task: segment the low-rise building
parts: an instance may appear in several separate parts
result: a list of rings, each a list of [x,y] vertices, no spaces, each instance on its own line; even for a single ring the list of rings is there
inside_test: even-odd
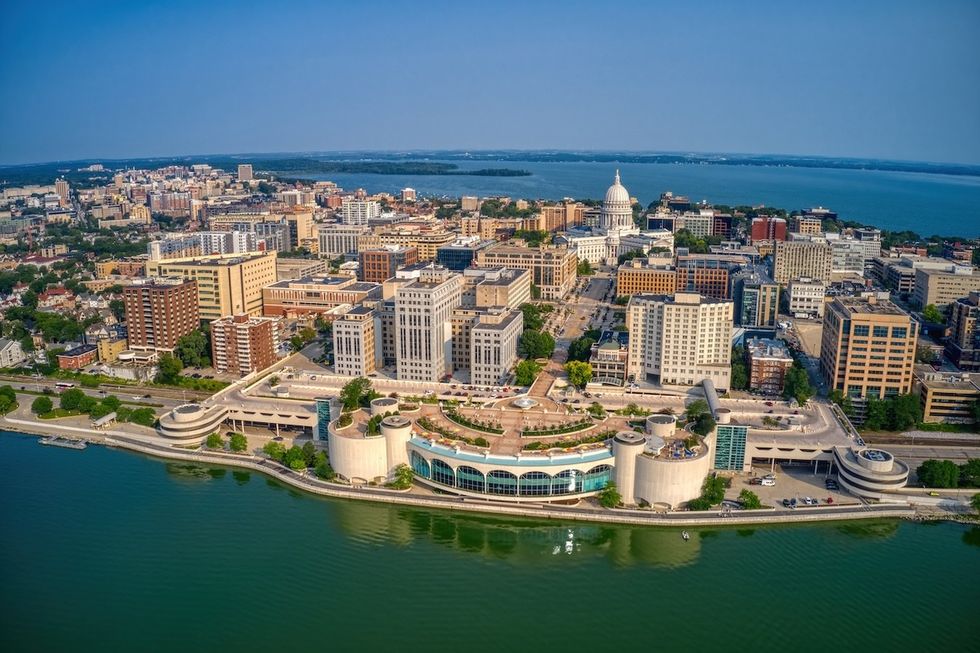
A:
[[[126,338],[120,338],[101,338],[96,342],[98,360],[103,363],[114,363],[118,361],[121,353],[127,350],[128,346],[128,342]]]
[[[325,313],[342,305],[358,305],[369,299],[381,299],[381,288],[379,284],[358,281],[354,278],[346,276],[318,276],[277,282],[262,289],[263,315],[271,316],[298,317]]]
[[[746,360],[749,373],[749,389],[767,394],[776,395],[782,393],[786,373],[792,368],[794,361],[787,348],[782,342],[765,338],[751,338],[746,343]]]
[[[972,292],[980,290],[980,272],[969,266],[951,264],[943,269],[930,269],[920,268],[915,271],[915,284],[912,299],[913,305],[920,308],[930,305],[934,305],[941,310],[958,299],[967,296]]]
[[[0,338],[0,368],[12,368],[20,366],[20,364],[27,360],[27,356],[23,350],[21,342],[7,338]]]
[[[81,345],[65,351],[57,355],[58,365],[59,369],[74,370],[79,370],[96,361],[97,347],[94,345]]]
[[[556,301],[564,299],[574,287],[577,279],[577,266],[578,260],[575,253],[564,247],[542,246],[534,248],[509,245],[499,245],[479,251],[476,258],[476,267],[501,267],[531,270],[533,284],[540,290],[542,299]]]
[[[980,375],[962,372],[937,371],[927,365],[915,365],[913,389],[920,397],[923,422],[967,423],[974,422],[972,410],[973,403],[980,400]]]
[[[636,294],[673,294],[677,287],[677,274],[671,259],[654,255],[646,258],[635,258],[628,261],[618,267],[616,281],[616,295],[621,296],[628,296]]]
[[[418,253],[415,247],[391,245],[360,251],[358,255],[359,266],[357,272],[357,278],[362,281],[380,284],[395,276],[396,271],[401,267],[418,263]]]

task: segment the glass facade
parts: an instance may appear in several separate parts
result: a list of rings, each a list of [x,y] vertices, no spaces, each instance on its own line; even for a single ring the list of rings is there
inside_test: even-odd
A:
[[[744,468],[747,430],[747,426],[718,425],[716,432],[716,450],[714,468],[722,470],[735,470],[740,471]]]
[[[325,398],[318,398],[315,400],[317,417],[316,436],[318,441],[328,441],[328,425],[331,419],[330,399]]]
[[[565,469],[553,475],[540,471],[529,471],[518,476],[507,470],[492,470],[485,475],[473,467],[462,465],[454,469],[442,459],[433,458],[430,464],[419,452],[412,451],[410,458],[412,468],[419,477],[429,479],[439,484],[470,492],[482,493],[505,496],[542,497],[567,495],[602,490],[611,479],[613,467],[609,465],[598,465],[585,472],[573,469]]]

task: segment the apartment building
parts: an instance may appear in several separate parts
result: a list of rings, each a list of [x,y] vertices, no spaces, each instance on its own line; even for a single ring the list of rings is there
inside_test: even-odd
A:
[[[335,372],[346,376],[363,377],[375,372],[382,364],[381,338],[380,320],[375,310],[362,305],[356,306],[333,322],[334,362]]]
[[[801,216],[792,217],[791,232],[796,234],[820,236],[822,233],[822,222],[820,218],[815,216]]]
[[[833,253],[830,246],[824,239],[809,240],[775,241],[773,273],[774,280],[781,285],[786,285],[792,278],[807,277],[824,281],[830,281],[833,261]]]
[[[244,314],[238,314],[213,321],[211,325],[212,361],[217,372],[230,372],[243,376],[254,371],[262,370],[272,365],[277,361],[282,338],[282,322],[279,318],[260,317]]]
[[[434,266],[421,271],[419,278],[398,288],[395,297],[395,331],[397,375],[400,380],[435,382],[452,373],[452,329],[451,322],[453,310],[460,305],[463,285],[462,276],[442,267]]]
[[[560,204],[554,205],[544,205],[540,207],[540,229],[550,231],[563,231],[581,225],[584,220],[584,214],[587,207],[580,203],[567,200]]]
[[[674,295],[634,295],[627,307],[627,324],[630,335],[627,373],[629,378],[639,380],[653,379],[664,385],[696,385],[709,378],[720,392],[727,391],[730,385],[731,344],[734,302],[679,291]]]
[[[787,237],[787,223],[784,218],[769,216],[761,216],[752,219],[750,225],[750,237],[752,242],[763,240],[774,240],[785,241]]]
[[[731,275],[737,268],[748,265],[749,261],[746,257],[740,255],[722,254],[689,254],[679,253],[676,258],[677,292],[695,293],[719,299],[729,299],[731,295]]]
[[[880,398],[911,392],[917,336],[917,323],[907,314],[889,300],[871,296],[867,297],[839,297],[826,306],[822,334],[820,368],[829,388],[842,391],[854,399],[870,397]]]
[[[396,271],[401,267],[414,264],[418,262],[417,248],[394,245],[361,251],[358,255],[359,265],[357,275],[358,280],[379,284],[395,276]]]
[[[146,256],[121,259],[112,259],[105,261],[100,261],[95,263],[95,279],[105,279],[111,276],[116,275],[123,277],[136,277],[145,275]]]
[[[577,277],[577,255],[565,247],[543,246],[534,248],[500,244],[477,253],[476,262],[477,267],[503,267],[529,270],[532,275],[532,282],[540,291],[542,299],[556,301],[564,299],[574,287]]]
[[[157,278],[125,287],[123,291],[123,299],[129,346],[134,349],[150,349],[158,351],[172,351],[180,338],[197,329],[200,325],[197,282],[193,280],[186,281],[182,278]]]
[[[199,316],[201,320],[215,320],[225,316],[243,313],[258,315],[262,314],[263,288],[276,282],[276,252],[267,252],[240,256],[206,256],[183,259],[170,259],[147,262],[147,276],[159,276],[178,277],[197,282]]]
[[[746,343],[745,349],[747,366],[749,374],[749,388],[766,394],[775,395],[782,394],[786,373],[792,368],[794,361],[785,344],[780,341],[764,338],[751,338]]]
[[[343,201],[340,212],[340,216],[343,224],[350,225],[368,225],[370,220],[380,217],[381,213],[381,206],[379,202],[372,200],[348,198]]]
[[[776,327],[779,302],[779,287],[769,276],[764,266],[759,266],[749,266],[735,273],[732,278],[732,293],[735,304],[735,323],[740,326],[749,327]]]
[[[978,320],[980,316],[980,292],[971,292],[968,296],[958,299],[950,305],[950,316],[949,321],[950,333],[945,346],[945,357],[959,369],[968,372],[980,372],[980,324]]]

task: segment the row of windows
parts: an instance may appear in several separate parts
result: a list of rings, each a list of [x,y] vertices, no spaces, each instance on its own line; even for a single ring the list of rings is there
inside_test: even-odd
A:
[[[601,490],[611,479],[612,467],[608,465],[599,465],[583,473],[577,470],[564,470],[552,476],[544,472],[532,471],[518,476],[506,470],[492,470],[485,474],[467,465],[462,465],[454,469],[441,459],[435,458],[430,463],[417,452],[413,451],[411,455],[412,468],[417,475],[443,485],[473,492],[509,496],[555,496]]]

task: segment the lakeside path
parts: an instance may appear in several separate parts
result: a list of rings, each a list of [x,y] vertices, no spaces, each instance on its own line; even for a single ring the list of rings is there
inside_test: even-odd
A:
[[[99,432],[84,428],[50,424],[41,424],[33,420],[3,417],[0,423],[13,431],[29,434],[75,437],[164,459],[241,468],[257,471],[303,491],[322,496],[437,509],[551,520],[601,522],[633,525],[682,527],[821,522],[864,519],[934,517],[945,513],[922,512],[913,507],[895,504],[814,507],[790,512],[767,510],[754,511],[654,513],[648,510],[608,509],[548,504],[507,504],[453,496],[421,495],[375,487],[355,487],[322,481],[305,473],[298,473],[269,459],[256,456],[182,449],[155,442],[158,438],[140,433],[131,433],[114,430]]]

